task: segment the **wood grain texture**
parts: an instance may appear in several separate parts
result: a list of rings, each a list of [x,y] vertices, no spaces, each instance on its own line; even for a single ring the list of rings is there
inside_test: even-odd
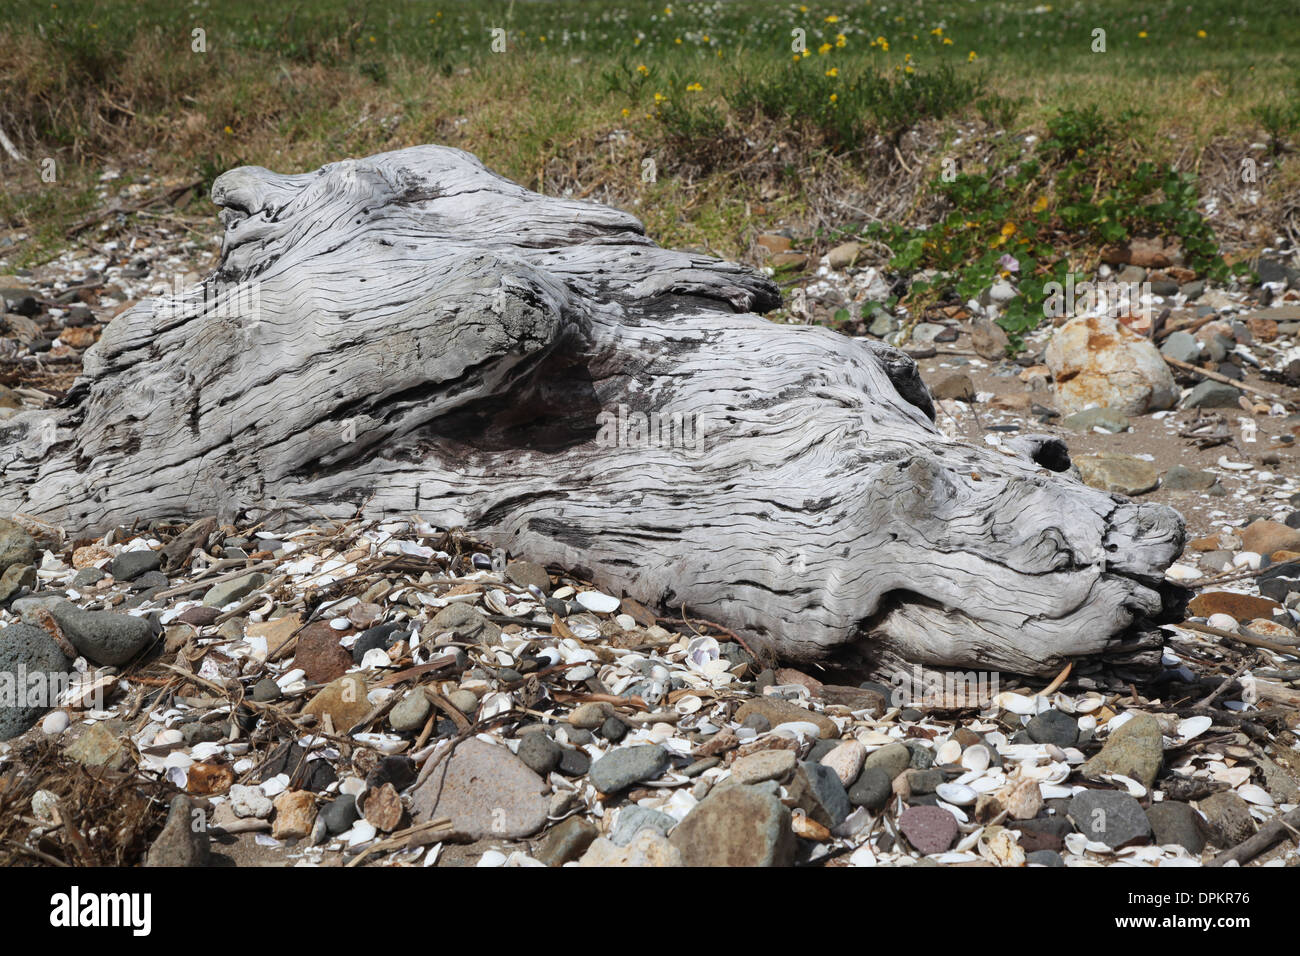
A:
[[[874,659],[1046,675],[1070,658],[1115,647],[1125,630],[1159,618],[1177,598],[1160,582],[1183,543],[1183,521],[1173,510],[1088,488],[1069,475],[1066,451],[1057,439],[1029,436],[1000,449],[955,443],[934,428],[931,399],[910,358],[886,346],[817,328],[774,325],[758,315],[780,303],[776,286],[742,266],[656,247],[631,215],[598,205],[540,196],[495,175],[462,151],[427,145],[288,176],[249,166],[221,175],[212,191],[226,229],[220,267],[195,291],[140,304],[114,320],[86,356],[84,373],[59,410],[25,413],[0,425],[0,512],[25,514],[83,533],[142,518],[241,513],[280,522],[398,514],[486,533],[513,552],[589,573],[604,589],[718,620],[787,660],[821,660],[846,650]]]

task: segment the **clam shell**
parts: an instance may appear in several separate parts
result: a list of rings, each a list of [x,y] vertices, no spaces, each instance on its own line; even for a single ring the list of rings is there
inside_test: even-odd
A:
[[[936,788],[935,793],[938,798],[956,806],[967,806],[973,804],[978,796],[976,791],[965,785],[954,783],[943,783]]]
[[[940,746],[936,752],[935,757],[935,763],[939,765],[950,765],[956,763],[962,756],[962,749],[961,745],[958,741],[950,739]]]
[[[1258,785],[1247,783],[1237,788],[1236,792],[1242,799],[1254,805],[1268,807],[1274,806],[1275,802],[1269,793]]]
[[[1190,740],[1202,734],[1211,727],[1213,722],[1211,716],[1199,715],[1182,719],[1177,726],[1178,736],[1184,740]]]
[[[678,699],[674,705],[674,710],[678,713],[684,715],[692,714],[700,710],[703,706],[703,701],[700,697],[693,695],[687,695]]]
[[[961,765],[970,770],[984,771],[990,766],[991,755],[987,747],[982,744],[975,744],[965,749],[961,758]]]

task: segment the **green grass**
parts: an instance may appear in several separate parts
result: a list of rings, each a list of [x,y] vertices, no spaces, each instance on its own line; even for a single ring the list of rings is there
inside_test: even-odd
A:
[[[93,185],[104,166],[148,167],[161,178],[213,177],[232,165],[254,163],[286,171],[421,142],[443,142],[473,151],[492,167],[534,189],[600,198],[634,210],[657,240],[742,256],[763,224],[812,210],[826,220],[825,192],[922,187],[943,157],[933,150],[919,158],[927,168],[909,179],[880,179],[907,132],[920,128],[949,155],[965,153],[989,125],[1044,132],[1051,116],[1102,104],[1109,116],[1132,115],[1113,132],[1117,146],[1144,161],[1194,169],[1199,153],[1219,138],[1267,141],[1281,157],[1300,123],[1294,57],[1300,38],[1293,0],[1260,0],[1250,5],[1093,0],[1059,4],[933,0],[834,4],[757,1],[678,4],[581,0],[550,2],[442,2],[315,0],[283,7],[251,0],[75,0],[55,4],[0,0],[0,125],[33,160],[28,164],[5,163],[0,218],[34,236],[15,257],[24,264],[56,252],[61,225],[94,207]],[[40,182],[34,163],[55,156],[63,173],[55,186]],[[1295,163],[1265,183],[1266,191],[1295,190]],[[655,158],[658,181],[640,181],[644,158]],[[805,31],[807,56],[793,51],[793,30]],[[1106,30],[1106,53],[1092,52],[1095,29]],[[207,52],[192,52],[195,29],[203,30]],[[506,51],[492,51],[495,29],[505,30]]]

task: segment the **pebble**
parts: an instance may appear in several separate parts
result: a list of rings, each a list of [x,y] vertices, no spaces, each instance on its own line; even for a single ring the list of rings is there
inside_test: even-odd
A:
[[[543,731],[539,730],[525,735],[520,740],[517,755],[522,762],[540,776],[545,777],[558,767],[563,753],[563,748]]]
[[[1079,729],[1077,721],[1073,717],[1054,709],[1048,709],[1031,718],[1025,728],[1032,740],[1038,743],[1050,743],[1062,748],[1074,747],[1078,741]]]
[[[157,571],[161,564],[161,556],[159,552],[148,550],[123,551],[109,563],[107,570],[116,580],[126,582],[134,580],[147,572]]]
[[[214,585],[208,589],[203,598],[203,604],[211,608],[220,609],[247,596],[267,582],[267,576],[257,571],[231,580]]]
[[[753,784],[768,780],[782,781],[786,779],[794,772],[797,761],[796,754],[792,750],[775,749],[761,751],[738,758],[731,766],[731,775],[739,784]]]
[[[848,791],[848,798],[852,805],[875,811],[884,807],[892,795],[892,781],[887,771],[880,767],[865,767]]]
[[[324,821],[329,834],[336,835],[347,831],[360,817],[360,813],[357,808],[355,795],[343,794],[328,804],[322,809],[320,814]]]
[[[878,768],[884,770],[888,775],[891,781],[910,767],[912,759],[912,752],[904,745],[900,743],[893,743],[874,751],[865,757],[864,768]]]
[[[956,818],[946,810],[938,807],[924,806],[913,806],[906,809],[898,816],[898,829],[913,847],[924,856],[944,852],[949,849],[956,840],[959,830]]]
[[[621,809],[618,813],[614,827],[608,839],[620,846],[627,846],[636,834],[646,827],[654,829],[664,836],[668,836],[670,832],[677,824],[677,819],[662,812],[632,804]]]
[[[120,666],[129,662],[155,639],[156,629],[149,619],[110,611],[86,611],[67,601],[62,601],[49,606],[50,613],[69,642],[80,653],[93,662],[103,665]]]
[[[669,762],[667,751],[661,746],[649,744],[614,748],[592,764],[588,775],[593,786],[602,793],[613,794],[636,783],[657,778],[667,769]]]
[[[1085,790],[1070,799],[1068,814],[1077,829],[1091,840],[1104,843],[1114,850],[1128,845],[1148,842],[1151,836],[1151,828],[1145,812],[1136,799],[1124,792],[1109,790]]]
[[[580,816],[575,815],[566,819],[549,830],[538,849],[534,852],[534,858],[551,867],[559,867],[582,856],[598,836],[599,832],[595,826]]]
[[[1145,811],[1153,834],[1153,842],[1160,845],[1176,845],[1184,847],[1192,856],[1198,856],[1205,845],[1204,825],[1199,815],[1189,804],[1166,800],[1152,805]]]
[[[1205,815],[1212,840],[1220,849],[1228,849],[1244,841],[1254,834],[1255,826],[1248,804],[1233,792],[1223,791],[1211,795],[1199,801],[1197,805]]]
[[[473,737],[461,742],[445,761],[446,771],[432,774],[410,794],[410,805],[412,820],[418,824],[443,816],[450,817],[454,837],[468,840],[491,839],[519,839],[536,833],[545,825],[549,806],[546,782],[506,748]]]
[[[1100,752],[1084,764],[1081,769],[1082,775],[1094,780],[1102,774],[1120,774],[1136,780],[1149,790],[1153,786],[1163,760],[1163,745],[1161,729],[1156,719],[1149,714],[1138,713],[1116,730],[1111,732]]]
[[[849,814],[851,806],[846,790],[833,770],[823,765],[802,760],[798,765],[793,779],[787,789],[790,798],[816,822],[829,829],[837,828]]]
[[[149,849],[144,866],[149,867],[206,867],[210,861],[210,838],[206,825],[195,826],[194,806],[189,797],[183,794],[176,794],[171,800],[165,825]]]
[[[786,867],[794,862],[796,842],[791,823],[791,812],[776,795],[774,783],[756,786],[735,786],[716,789],[693,808],[673,831],[669,840],[679,853],[685,866],[739,867]]]
[[[417,688],[407,692],[399,703],[389,713],[389,723],[393,730],[400,733],[417,733],[422,730],[432,710],[432,706],[422,689]]]
[[[855,781],[863,768],[866,757],[865,746],[856,740],[848,740],[837,744],[826,754],[820,757],[820,762],[834,771],[846,789]]]
[[[645,829],[638,833],[627,846],[621,847],[606,838],[599,838],[593,841],[576,865],[582,867],[679,867],[683,865],[682,853],[655,829]]]
[[[788,722],[808,722],[816,725],[821,738],[838,738],[840,734],[837,725],[829,718],[822,714],[805,709],[791,702],[773,696],[765,696],[745,701],[737,711],[733,719],[742,722],[751,714],[761,715],[773,726]]]

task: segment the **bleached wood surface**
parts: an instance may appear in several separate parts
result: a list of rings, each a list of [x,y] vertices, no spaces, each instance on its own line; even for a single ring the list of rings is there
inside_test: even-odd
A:
[[[410,516],[484,533],[512,552],[588,573],[607,590],[718,620],[788,660],[820,659],[850,648],[873,659],[1043,674],[1073,657],[1102,651],[1136,620],[1160,614],[1162,572],[1181,551],[1184,524],[1174,510],[1097,491],[1021,456],[950,441],[934,427],[929,396],[909,358],[876,342],[850,340],[823,329],[775,325],[756,315],[780,303],[774,284],[743,267],[655,246],[632,215],[594,204],[543,197],[498,177],[462,151],[427,145],[288,176],[249,166],[223,174],[212,188],[226,230],[220,268],[195,291],[138,305],[109,323],[63,409],[23,414],[0,426],[0,513],[21,513],[82,533],[140,519],[236,513],[286,522],[367,515]],[[618,427],[638,412],[688,428],[653,445]],[[1060,468],[1064,449],[1029,438],[1019,444]]]

